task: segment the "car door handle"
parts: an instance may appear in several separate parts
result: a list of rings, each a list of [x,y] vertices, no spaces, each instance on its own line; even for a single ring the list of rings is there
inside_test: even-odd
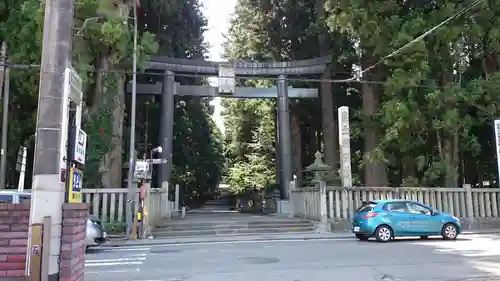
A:
[[[390,214],[385,214],[384,217],[392,217],[392,215]]]
[[[412,220],[416,218],[414,216],[410,216],[409,219]]]

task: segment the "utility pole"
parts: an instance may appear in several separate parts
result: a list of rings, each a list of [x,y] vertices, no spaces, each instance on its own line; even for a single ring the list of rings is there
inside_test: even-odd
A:
[[[64,184],[61,180],[62,169],[66,168],[61,163],[65,153],[65,127],[67,122],[63,120],[64,102],[64,90],[66,69],[71,65],[72,39],[74,16],[74,0],[53,0],[45,2],[45,7],[41,64],[37,118],[36,127],[31,207],[30,212],[30,236],[36,224],[44,223],[44,216],[51,217],[50,233],[56,234],[61,231],[62,207],[65,201],[65,193]],[[59,260],[61,245],[61,237],[55,235],[51,236],[51,244],[48,262],[48,270],[49,280],[55,280],[59,273]],[[28,249],[32,249],[32,241],[29,237],[28,244]]]
[[[0,94],[3,94],[3,111],[2,134],[1,142],[0,159],[0,189],[5,189],[6,157],[7,134],[8,122],[8,115],[9,93],[9,83],[10,79],[9,70],[6,66],[7,47],[5,42],[2,42],[0,53],[0,63],[4,66],[0,67]]]
[[[0,53],[0,62],[2,66],[0,66],[0,96],[2,93],[3,86],[4,80],[4,73],[6,68],[5,63],[6,65],[6,43],[4,42],[3,41],[1,46]]]
[[[0,156],[0,189],[6,189],[6,173],[7,165],[6,161],[7,147],[8,123],[9,102],[10,80],[10,73],[9,68],[5,68],[4,75],[3,99],[2,120],[2,126]]]
[[[137,79],[136,75],[137,69],[137,47],[138,35],[137,10],[138,6],[136,0],[132,0],[133,4],[133,14],[134,26],[133,43],[132,84],[131,118],[129,153],[129,166],[127,184],[128,191],[126,208],[127,232],[128,237],[130,238],[132,233],[133,216],[135,192],[134,176],[135,150],[136,109],[137,97],[136,89]]]

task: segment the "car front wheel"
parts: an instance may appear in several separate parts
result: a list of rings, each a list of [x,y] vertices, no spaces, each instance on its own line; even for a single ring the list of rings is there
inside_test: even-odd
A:
[[[444,240],[456,240],[456,239],[458,235],[458,230],[457,226],[451,223],[448,223],[443,226],[442,232],[442,236]]]

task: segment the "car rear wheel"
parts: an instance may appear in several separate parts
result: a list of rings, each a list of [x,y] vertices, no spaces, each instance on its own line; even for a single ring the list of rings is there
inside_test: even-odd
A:
[[[368,235],[360,234],[356,234],[356,238],[362,241],[365,241],[369,240],[369,236]]]
[[[444,240],[456,240],[456,239],[458,235],[458,229],[456,225],[449,223],[443,226],[442,232],[442,236]]]
[[[389,242],[392,238],[393,235],[392,230],[389,226],[383,225],[382,225],[378,227],[375,232],[375,237],[378,242]]]

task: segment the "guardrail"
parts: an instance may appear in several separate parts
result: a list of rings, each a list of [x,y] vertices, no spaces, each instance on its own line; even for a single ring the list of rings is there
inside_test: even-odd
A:
[[[477,218],[500,218],[500,188],[473,188],[469,185],[465,185],[461,188],[445,188],[401,187],[394,188],[388,187],[354,187],[350,189],[346,189],[339,187],[324,187],[322,192],[321,185],[325,183],[319,183],[314,187],[295,188],[293,183],[291,183],[291,200],[293,208],[292,212],[294,216],[320,221],[325,218],[333,220],[348,220],[351,212],[358,208],[363,201],[386,199],[402,199],[415,200],[423,203],[443,212],[451,214],[457,217],[464,218],[471,222]]]
[[[87,203],[89,207],[89,213],[94,216],[99,217],[104,223],[124,223],[126,220],[126,205],[129,200],[128,195],[128,190],[124,188],[111,189],[107,188],[102,188],[98,189],[82,189],[84,203]],[[172,212],[179,211],[176,207],[176,202],[168,201],[168,183],[165,183],[164,187],[159,189],[148,188],[146,192],[145,207],[149,225],[154,226],[159,220],[171,217]],[[137,189],[134,195],[134,214],[138,213],[140,189]],[[175,196],[176,200],[179,197]],[[178,207],[178,199],[177,204]]]

